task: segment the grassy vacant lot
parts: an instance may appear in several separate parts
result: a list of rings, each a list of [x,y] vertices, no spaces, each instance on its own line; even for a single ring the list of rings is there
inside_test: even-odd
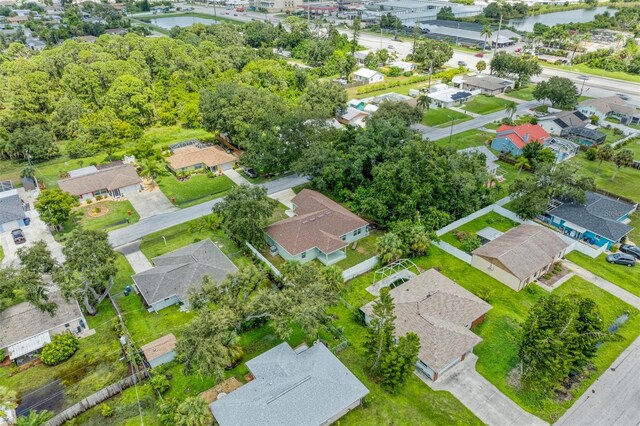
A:
[[[50,160],[33,164],[36,170],[36,177],[39,181],[44,183],[46,187],[53,187],[57,186],[57,181],[62,174],[71,170],[95,164],[100,164],[108,162],[107,155],[101,153],[95,156],[84,158],[71,159],[67,154],[64,148],[64,143],[57,144],[61,152],[60,156]],[[203,129],[187,129],[175,124],[175,126],[159,127],[149,128],[144,135],[156,141],[155,146],[160,147],[167,144],[188,139],[205,137],[212,135]],[[15,186],[21,186],[20,177],[20,172],[25,166],[25,162],[19,161],[14,161],[4,160],[0,162],[0,180],[12,180]],[[134,143],[126,143],[123,148],[114,154],[114,158],[120,158],[129,149],[133,147]]]
[[[472,117],[468,115],[452,110],[444,108],[433,108],[426,111],[422,120],[422,124],[432,127],[443,127],[450,126],[453,119],[453,125],[472,119]]]
[[[599,172],[595,173],[598,165],[598,161],[590,161],[586,159],[584,153],[580,153],[576,156],[569,160],[574,164],[578,165],[582,174],[593,177],[598,188],[632,199],[636,201],[640,201],[640,170],[631,168],[622,168],[613,182],[611,179],[616,169],[615,163],[609,162],[604,162]]]
[[[519,224],[495,212],[490,212],[465,224],[453,231],[447,233],[440,237],[444,241],[458,248],[460,248],[462,244],[454,235],[454,231],[462,231],[474,235],[479,231],[487,227],[491,227],[499,231],[505,232]]]
[[[533,91],[535,87],[535,84],[530,84],[517,90],[509,91],[511,92],[506,93],[507,96],[525,101],[531,101],[535,99],[533,95]]]
[[[358,93],[358,90],[367,86],[359,86],[351,87],[346,89],[348,99],[360,99],[372,97],[387,93],[394,92],[405,95],[408,95],[410,89],[428,88],[428,81],[425,81],[413,83],[407,83],[411,77],[400,76],[398,77],[385,77],[384,83],[397,82],[401,82],[399,86],[391,87],[365,93]]]
[[[606,261],[606,254],[603,254],[594,259],[576,251],[572,251],[566,258],[587,270],[615,284],[631,293],[640,296],[640,267],[628,267],[621,265],[611,264]]]
[[[605,77],[613,79],[621,80],[640,83],[640,76],[620,71],[608,71],[590,67],[584,64],[574,64],[569,67],[568,66],[560,65],[544,62],[540,62],[540,66],[546,67],[567,70],[584,74],[588,74]]]
[[[462,108],[473,113],[480,114],[488,114],[499,111],[505,109],[507,105],[510,101],[500,98],[492,96],[478,95],[470,101],[465,103]]]
[[[475,146],[484,145],[486,141],[491,139],[494,135],[490,133],[478,130],[469,130],[458,134],[454,134],[451,139],[451,143],[449,145],[449,137],[447,137],[434,142],[446,146],[450,146],[458,150]]]
[[[210,177],[205,174],[198,174],[190,176],[186,181],[180,181],[172,174],[167,174],[156,179],[157,182],[162,191],[171,201],[172,197],[175,201],[175,205],[182,208],[197,204],[213,199],[225,196],[228,192],[235,184],[227,177],[223,175],[222,176]]]

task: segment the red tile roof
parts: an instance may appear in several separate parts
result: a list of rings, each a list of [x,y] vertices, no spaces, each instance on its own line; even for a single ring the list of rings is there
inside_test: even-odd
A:
[[[538,141],[542,143],[544,139],[548,138],[550,135],[541,127],[539,125],[527,124],[517,126],[513,126],[502,124],[496,131],[496,137],[505,137],[511,140],[515,146],[521,149],[527,144],[533,141]]]

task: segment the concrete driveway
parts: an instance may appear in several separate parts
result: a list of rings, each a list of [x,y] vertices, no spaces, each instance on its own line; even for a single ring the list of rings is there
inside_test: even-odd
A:
[[[172,205],[168,199],[157,186],[152,190],[146,190],[139,192],[128,194],[127,198],[131,203],[142,219],[164,213],[166,213],[178,210],[178,208]]]
[[[132,243],[119,247],[117,250],[124,254],[125,258],[128,260],[134,271],[137,274],[153,268],[152,264],[140,250],[140,245],[141,241],[139,240]]]
[[[478,417],[482,421],[491,426],[499,426],[516,425],[520,426],[537,425],[547,425],[547,423],[527,412],[506,396],[477,372],[475,366],[477,359],[477,355],[469,354],[466,359],[445,373],[438,381],[434,382],[421,375],[416,373],[422,380],[435,390],[442,390],[449,391]]]
[[[30,247],[35,241],[44,240],[52,254],[53,258],[60,262],[64,260],[62,252],[62,246],[54,240],[53,236],[44,222],[39,218],[38,214],[35,210],[27,211],[27,215],[31,220],[30,225],[21,227],[26,238],[27,242],[18,246],[14,242],[10,231],[0,233],[0,243],[4,252],[4,258],[0,265],[4,267],[15,266],[19,266],[19,260],[17,256],[17,249],[21,247]]]

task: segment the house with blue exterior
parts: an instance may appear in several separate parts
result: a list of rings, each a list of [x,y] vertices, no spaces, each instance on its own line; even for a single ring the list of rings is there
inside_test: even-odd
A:
[[[610,248],[615,244],[621,241],[633,228],[628,225],[630,214],[636,210],[638,204],[632,204],[593,192],[587,192],[585,205],[573,202],[565,203],[554,199],[549,205],[546,212],[542,217],[543,221],[556,227],[564,234],[574,239],[582,241],[594,246]]]
[[[326,265],[332,265],[346,257],[346,246],[368,235],[368,223],[339,204],[318,192],[304,189],[292,199],[293,209],[295,216],[272,224],[265,229],[265,237],[267,242],[282,258],[303,263],[316,259]]]
[[[503,124],[496,131],[496,135],[492,141],[491,148],[504,154],[509,154],[516,156],[522,155],[522,150],[527,144],[535,141],[541,144],[550,136],[543,128],[537,125],[529,124],[514,126]]]

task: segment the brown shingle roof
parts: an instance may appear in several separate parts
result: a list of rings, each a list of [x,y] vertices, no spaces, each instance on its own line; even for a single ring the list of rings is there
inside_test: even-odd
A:
[[[77,196],[105,189],[109,191],[138,184],[142,182],[134,167],[128,164],[124,164],[100,170],[94,173],[63,179],[58,181],[59,188],[76,196]]]
[[[416,333],[420,340],[419,359],[435,371],[439,371],[454,360],[470,350],[483,340],[467,328],[474,321],[490,310],[491,306],[434,269],[430,269],[390,291],[394,304],[396,336],[403,336],[410,332]],[[360,309],[367,315],[372,315],[374,302],[370,302]]]
[[[501,236],[473,251],[472,255],[477,255],[489,260],[493,259],[501,268],[506,270],[521,280],[527,279],[548,265],[565,249],[570,245],[553,231],[541,226],[522,224],[510,230]]]
[[[235,161],[236,157],[226,152],[221,148],[217,146],[209,146],[204,148],[200,148],[195,145],[191,145],[175,149],[173,155],[167,159],[169,166],[174,170],[178,170],[183,168],[190,167],[200,164],[204,164],[208,167],[211,167]]]
[[[278,222],[266,228],[265,233],[291,254],[296,255],[312,248],[316,247],[327,254],[346,246],[346,242],[342,240],[341,236],[368,225],[367,222],[345,208],[321,194],[315,191],[304,189],[292,199],[295,209],[296,216]]]
[[[142,346],[141,349],[144,353],[145,357],[149,362],[163,355],[175,350],[176,344],[176,337],[171,333],[166,335],[147,344]]]

